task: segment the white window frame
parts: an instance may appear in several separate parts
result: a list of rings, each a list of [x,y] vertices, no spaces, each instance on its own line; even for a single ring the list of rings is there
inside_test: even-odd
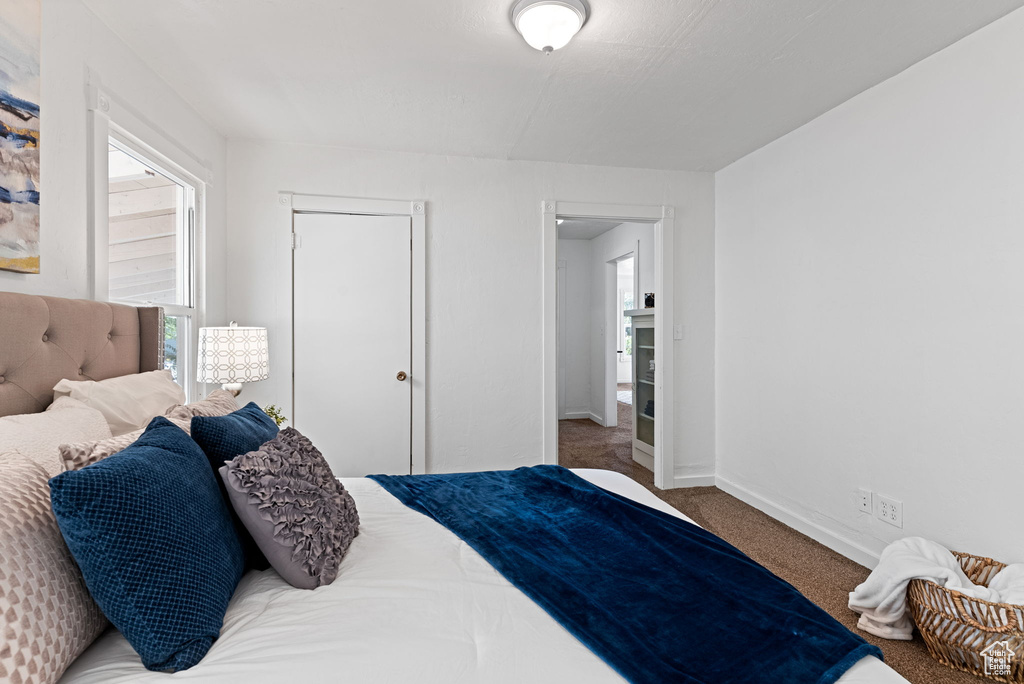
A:
[[[195,220],[199,210],[199,201],[201,194],[201,184],[183,175],[180,170],[169,168],[166,160],[155,155],[148,151],[142,150],[120,129],[115,124],[111,123],[109,142],[120,151],[185,189],[184,205],[177,207],[177,215],[184,218],[187,223],[184,230],[176,234],[176,253],[188,255],[176,269],[176,299],[184,304],[154,303],[165,308],[165,315],[191,315],[195,308],[195,241]],[[108,297],[112,301],[138,304],[138,300],[119,300]]]
[[[212,172],[176,144],[98,87],[90,87],[89,92],[89,229],[91,248],[90,267],[93,285],[92,298],[97,301],[109,301],[109,147],[111,140],[173,180],[193,189],[194,197],[190,228],[178,248],[191,255],[190,264],[178,274],[189,279],[189,297],[186,305],[154,304],[163,308],[165,316],[189,316],[188,339],[179,340],[178,359],[180,379],[189,402],[199,397],[201,388],[196,379],[196,354],[199,328],[206,324],[205,287],[205,211],[207,190]],[[120,302],[139,307],[138,301]]]

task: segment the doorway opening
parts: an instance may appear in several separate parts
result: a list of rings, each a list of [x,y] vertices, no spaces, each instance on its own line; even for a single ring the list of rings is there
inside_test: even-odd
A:
[[[665,425],[658,426],[654,418],[654,406],[663,403],[663,381],[656,384],[654,364],[643,369],[642,405],[637,406],[638,387],[634,345],[635,313],[644,306],[644,295],[661,291],[672,270],[664,268],[665,220],[628,213],[613,217],[556,211],[551,219],[553,236],[555,321],[555,455],[558,463],[568,467],[602,468],[621,472],[647,485],[672,487],[674,465],[664,465],[664,453],[671,455],[671,447],[659,449],[661,464],[653,456],[658,442],[665,439]],[[643,312],[648,336],[654,337],[654,308]],[[645,343],[644,364],[654,361],[654,339]],[[635,428],[639,418],[643,423],[639,438]],[[664,414],[671,416],[671,406]]]
[[[562,409],[568,410],[568,401],[560,402],[560,378],[570,357],[565,351],[565,341],[557,323],[559,309],[568,314],[566,291],[568,260],[558,255],[558,219],[589,219],[603,221],[653,223],[654,245],[651,257],[654,270],[653,289],[641,291],[639,304],[647,304],[645,294],[651,293],[651,305],[656,295],[657,308],[646,312],[652,348],[666,350],[648,370],[653,398],[643,405],[649,419],[659,415],[663,420],[650,420],[654,487],[670,488],[676,485],[674,446],[674,376],[673,321],[674,299],[673,269],[675,250],[675,209],[669,206],[617,205],[547,200],[542,203],[543,306],[542,413],[544,453],[543,463],[558,464],[558,427]],[[616,271],[606,263],[608,282],[614,287]],[[606,399],[617,413],[616,395],[613,390]],[[605,330],[615,330],[614,318],[610,315],[605,320]],[[607,355],[607,373],[614,373],[614,359]],[[643,268],[643,254],[634,265]],[[614,336],[609,336],[610,344],[615,344]],[[617,256],[626,255],[628,248]]]

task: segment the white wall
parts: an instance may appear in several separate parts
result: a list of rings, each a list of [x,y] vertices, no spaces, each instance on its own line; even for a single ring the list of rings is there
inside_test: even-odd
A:
[[[560,305],[564,300],[564,306],[558,309],[558,335],[560,343],[559,393],[562,412],[560,419],[578,419],[590,417],[590,327],[592,284],[591,240],[570,240],[558,239],[556,248],[561,270],[560,286],[564,287],[564,295],[560,292]]]
[[[111,96],[165,136],[178,141],[183,149],[212,170],[213,182],[208,192],[206,257],[208,265],[206,289],[209,320],[220,323],[224,317],[224,294],[225,140],[157,76],[78,0],[44,0],[42,10],[41,63],[41,274],[29,275],[0,271],[0,290],[89,299],[92,286],[88,254],[87,209],[87,79],[99,80]]]
[[[1024,124],[1024,10],[1017,11],[717,173],[717,421],[719,475],[770,506],[798,516],[841,544],[856,544],[869,554],[902,535],[922,535],[958,549],[1012,561],[1024,561],[1020,530],[1024,507],[1020,487],[1024,477]],[[852,495],[861,486],[904,501],[904,529],[900,530],[856,511]]]
[[[490,469],[539,463],[542,458],[542,199],[676,206],[676,317],[688,324],[688,339],[676,344],[676,449],[680,472],[710,472],[713,467],[713,295],[713,177],[709,174],[639,170],[368,151],[231,140],[228,145],[229,316],[245,324],[270,327],[272,379],[246,388],[247,399],[290,406],[288,232],[277,203],[279,191],[360,197],[427,200],[427,466],[433,471]]]
[[[592,239],[591,258],[592,262],[591,335],[590,369],[591,411],[599,422],[607,424],[617,419],[614,379],[617,374],[615,352],[617,317],[615,313],[617,278],[615,266],[610,262],[630,252],[638,252],[636,263],[640,273],[640,297],[646,292],[654,291],[654,224],[624,223]]]

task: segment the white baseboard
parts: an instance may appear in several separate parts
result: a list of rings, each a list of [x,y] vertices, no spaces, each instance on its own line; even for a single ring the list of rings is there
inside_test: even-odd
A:
[[[591,418],[591,413],[587,410],[580,411],[567,411],[564,415],[560,420],[586,419]]]
[[[654,459],[653,455],[645,453],[634,447],[632,450],[632,460],[649,470],[653,472],[654,468]]]
[[[713,475],[676,475],[673,479],[673,488],[679,488],[700,487],[716,485],[716,477]]]
[[[742,486],[720,477],[713,478],[718,488],[763,512],[775,519],[865,567],[872,569],[877,565],[879,554],[864,547],[795,513],[777,505]]]
[[[591,411],[586,417],[588,417],[594,422],[604,427],[608,427],[607,426],[603,418]]]

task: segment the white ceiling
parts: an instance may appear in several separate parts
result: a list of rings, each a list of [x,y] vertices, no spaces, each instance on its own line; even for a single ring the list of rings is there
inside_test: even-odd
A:
[[[558,239],[583,240],[590,240],[622,224],[616,221],[595,219],[579,219],[568,218],[564,219],[558,219],[557,234]]]
[[[511,0],[85,0],[86,4],[225,136],[457,155],[666,169],[717,170],[1023,4],[1022,0],[590,0],[592,17],[567,48],[547,56],[528,47],[510,24]]]

